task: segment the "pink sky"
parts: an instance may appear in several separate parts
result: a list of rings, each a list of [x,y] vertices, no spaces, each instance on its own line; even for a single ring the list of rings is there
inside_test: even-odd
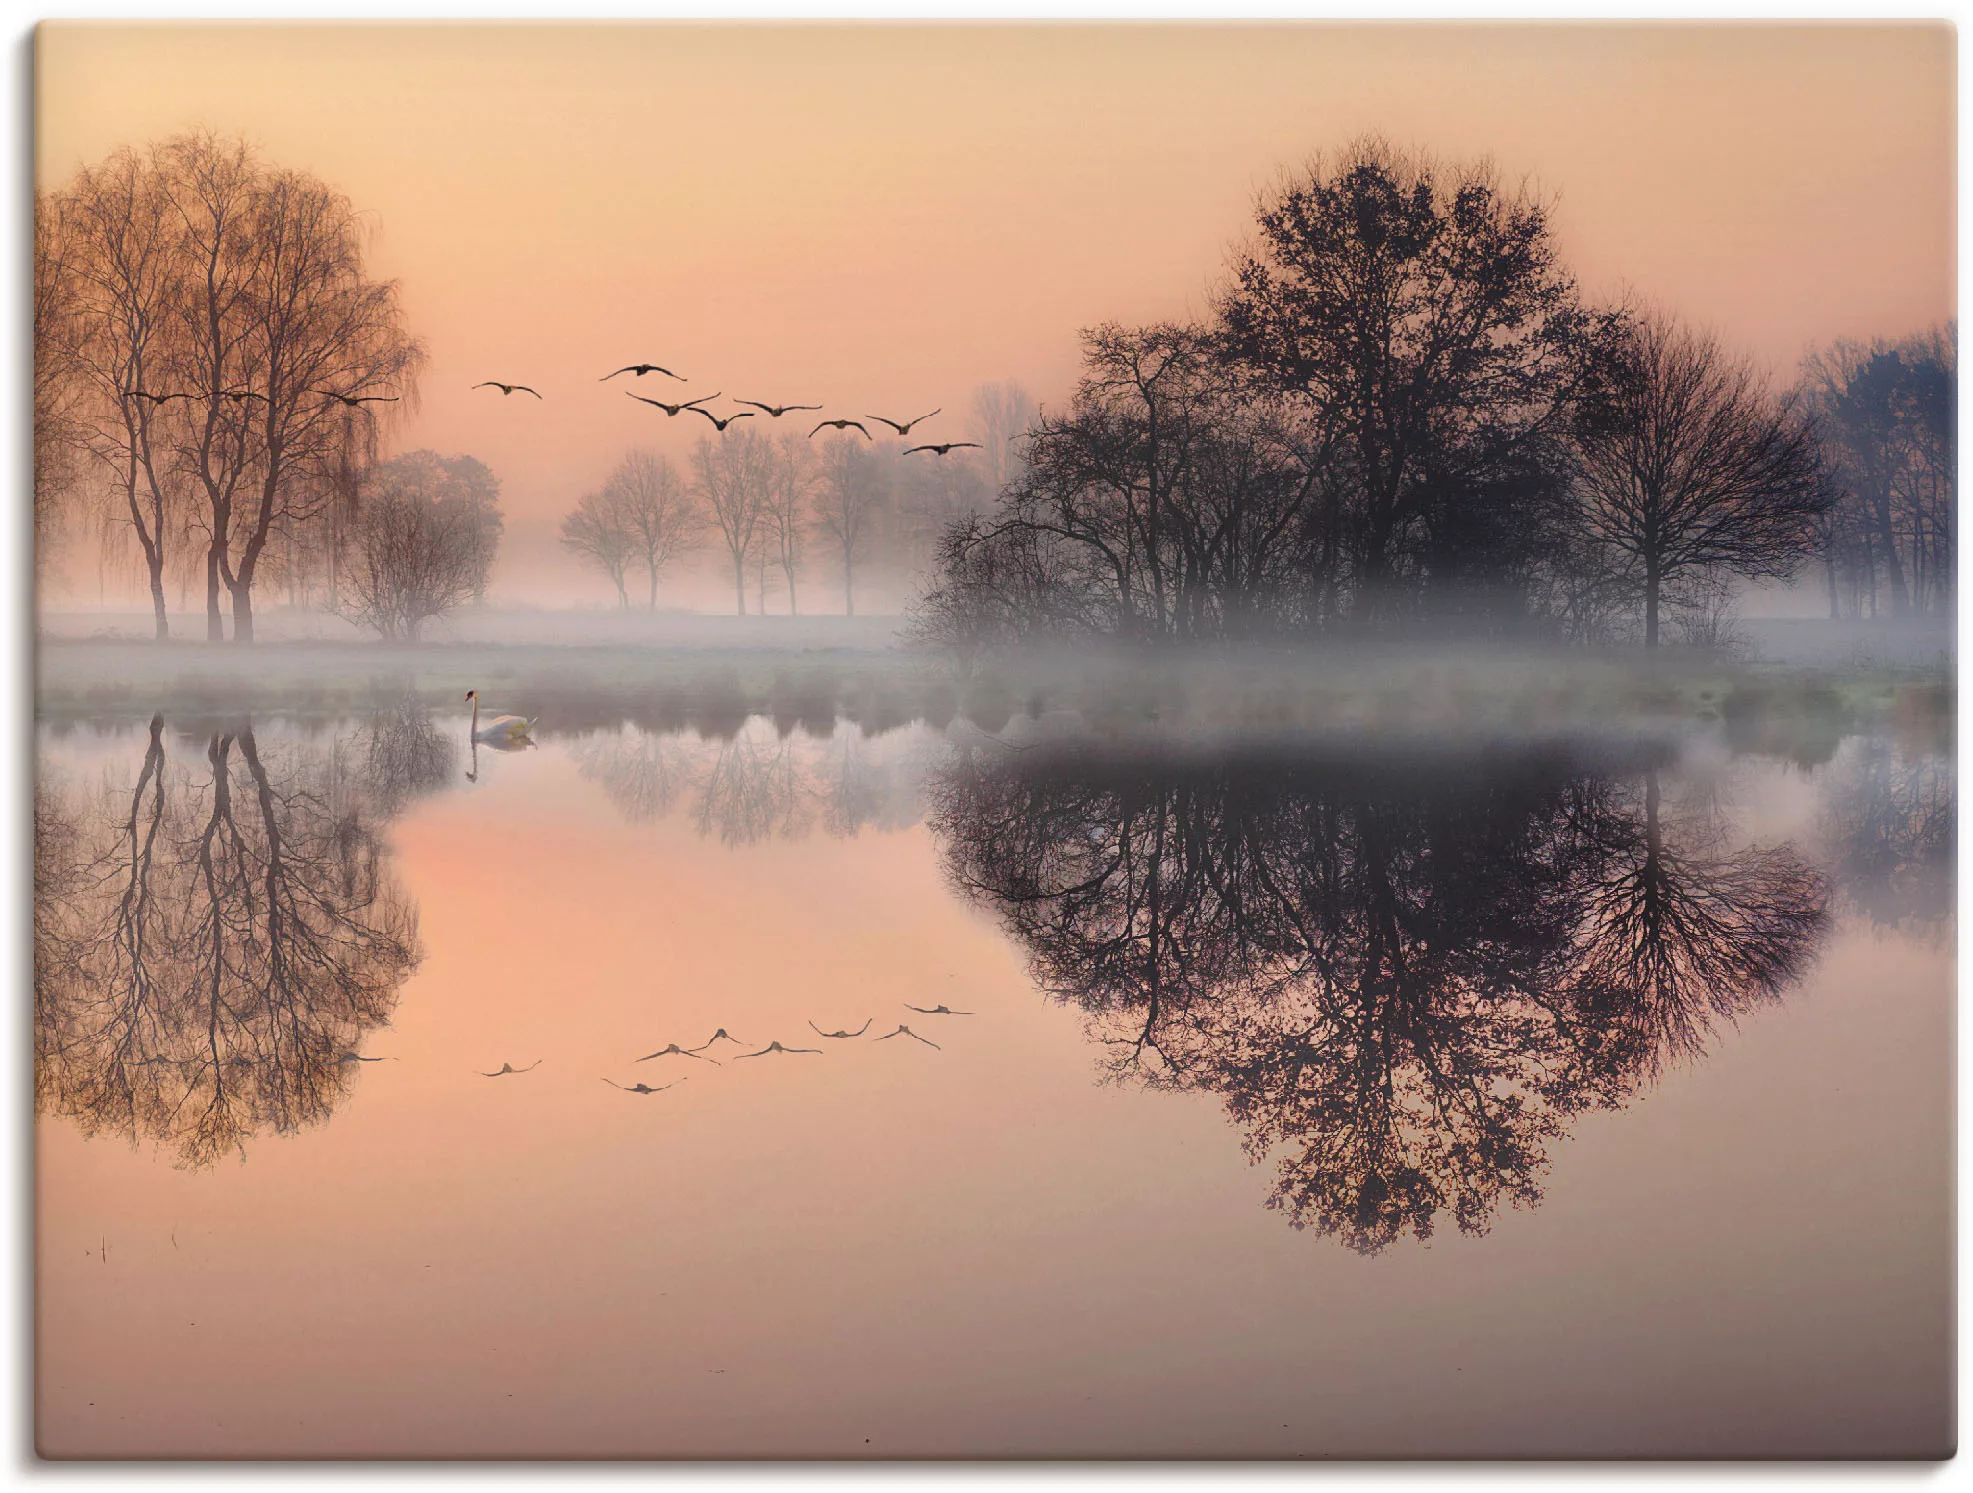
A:
[[[828,414],[945,412],[923,435],[959,439],[971,388],[1014,377],[1048,403],[1068,394],[1082,325],[1199,313],[1259,190],[1282,169],[1368,130],[1451,157],[1485,156],[1557,197],[1555,223],[1568,259],[1592,295],[1630,289],[1711,326],[1785,372],[1814,341],[1906,332],[1954,314],[1954,34],[1947,25],[520,25],[48,23],[38,31],[38,171],[47,185],[114,148],[198,125],[248,133],[273,160],[318,172],[373,217],[375,268],[397,279],[432,359],[398,444],[477,454],[503,478],[513,534],[542,533],[634,443],[683,454],[703,423],[667,420],[596,379],[624,362],[654,359],[688,375],[690,392],[829,405]],[[486,377],[530,382],[543,403],[468,388]]]

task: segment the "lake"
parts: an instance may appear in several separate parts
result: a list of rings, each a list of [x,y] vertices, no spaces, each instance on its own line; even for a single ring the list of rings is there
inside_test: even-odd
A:
[[[1953,1448],[1953,772],[1948,733],[1879,725],[1804,746],[1701,721],[1668,732],[1555,739],[1106,740],[1053,713],[1005,729],[744,716],[719,728],[539,730],[532,750],[470,749],[466,721],[407,696],[399,706],[337,718],[169,712],[41,725],[36,803],[36,1439],[50,1457],[816,1457],[1945,1456]]]

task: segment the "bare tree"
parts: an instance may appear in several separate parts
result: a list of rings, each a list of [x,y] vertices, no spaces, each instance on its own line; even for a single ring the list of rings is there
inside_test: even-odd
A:
[[[1668,585],[1695,572],[1715,570],[1748,577],[1788,577],[1816,546],[1818,520],[1832,502],[1812,430],[1790,399],[1773,400],[1751,364],[1729,357],[1714,338],[1682,329],[1656,313],[1621,327],[1596,358],[1582,397],[1577,433],[1577,511],[1584,531],[1628,565],[1643,599],[1646,646],[1658,645],[1661,600]]]
[[[79,328],[77,267],[72,261],[77,247],[64,229],[65,201],[37,193],[34,218],[33,345],[33,463],[35,555],[37,571],[49,569],[63,539],[66,510],[78,489],[81,424],[76,409],[81,391],[71,356]]]
[[[1894,345],[1879,339],[1863,345],[1842,340],[1804,360],[1805,396],[1816,413],[1839,498],[1823,521],[1823,552],[1834,616],[1846,598],[1853,613],[1866,595],[1874,614],[1878,578],[1885,580],[1892,614],[1947,610],[1954,590],[1956,479],[1956,328],[1949,324]]]
[[[489,559],[483,549],[483,517],[466,491],[451,492],[433,474],[446,475],[434,453],[420,452],[385,465],[370,484],[354,527],[352,553],[344,578],[339,610],[353,620],[376,629],[385,639],[417,641],[423,623],[457,609],[472,597]]]
[[[85,168],[65,190],[51,197],[36,226],[49,236],[37,246],[37,258],[62,265],[67,316],[39,299],[37,337],[45,332],[53,345],[38,345],[37,394],[43,369],[62,378],[74,399],[75,437],[96,463],[108,470],[117,502],[116,521],[127,523],[142,555],[159,640],[169,637],[164,582],[168,551],[185,533],[187,495],[169,456],[173,367],[170,338],[178,233],[167,190],[155,163],[125,148],[96,167]]]
[[[1034,400],[1021,385],[1010,380],[984,384],[973,390],[968,436],[983,448],[975,454],[985,481],[996,495],[1019,477],[1025,466],[1024,437],[1040,412]]]
[[[731,561],[736,592],[736,613],[745,615],[745,576],[747,560],[754,552],[767,516],[767,501],[773,458],[770,442],[756,432],[743,430],[721,435],[717,442],[701,436],[692,452],[695,489],[709,509]]]
[[[790,615],[798,613],[796,575],[802,561],[807,529],[809,496],[814,486],[814,465],[811,444],[797,432],[782,435],[772,448],[765,493],[765,515],[768,545],[783,575],[787,589]]]
[[[627,539],[631,553],[648,571],[650,608],[655,611],[660,575],[674,559],[698,545],[703,527],[702,516],[693,496],[674,466],[664,455],[633,449],[623,459],[606,480],[600,496]]]
[[[575,510],[564,517],[560,530],[561,544],[613,581],[620,608],[627,609],[629,604],[625,580],[627,571],[636,554],[634,538],[617,501],[606,490],[584,494]]]
[[[845,615],[854,616],[854,581],[856,557],[869,536],[872,521],[885,496],[887,481],[879,456],[845,435],[839,435],[824,444],[815,499],[815,516],[820,526],[833,540],[841,560],[843,578]]]
[[[1237,255],[1219,305],[1219,348],[1292,399],[1308,418],[1308,459],[1326,466],[1323,495],[1309,521],[1325,614],[1381,622],[1450,598],[1508,597],[1525,553],[1559,530],[1561,443],[1585,332],[1593,325],[1559,259],[1544,203],[1529,191],[1503,187],[1490,166],[1447,164],[1364,137],[1265,194],[1251,243]]]
[[[330,495],[314,476],[331,467],[352,440],[374,446],[379,409],[392,410],[413,396],[423,350],[404,327],[395,285],[365,277],[359,219],[349,200],[306,173],[265,167],[244,142],[201,133],[176,137],[155,151],[180,227],[172,377],[190,396],[180,407],[178,460],[194,474],[206,504],[208,639],[222,638],[220,589],[230,597],[235,642],[253,641],[252,590],[262,555],[282,518],[305,520],[323,511]],[[338,396],[384,396],[356,418]]]

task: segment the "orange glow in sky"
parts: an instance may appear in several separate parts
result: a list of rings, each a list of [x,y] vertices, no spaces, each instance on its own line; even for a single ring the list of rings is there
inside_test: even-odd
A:
[[[1593,296],[1630,291],[1713,327],[1784,374],[1812,342],[1908,332],[1953,315],[1954,36],[1948,25],[1234,25],[182,24],[52,23],[38,31],[38,175],[46,186],[112,149],[199,125],[249,134],[272,160],[317,172],[373,217],[375,269],[400,280],[413,327],[431,348],[420,407],[397,431],[397,444],[475,453],[503,477],[512,535],[546,527],[636,443],[684,455],[703,422],[667,419],[596,379],[626,361],[655,360],[689,375],[689,391],[903,416],[943,406],[928,439],[960,439],[972,387],[1011,377],[1051,404],[1071,390],[1082,325],[1199,314],[1260,190],[1282,169],[1367,130],[1453,158],[1485,156],[1556,197],[1555,222],[1568,260]],[[547,396],[541,404],[468,387],[483,378],[527,381]]]

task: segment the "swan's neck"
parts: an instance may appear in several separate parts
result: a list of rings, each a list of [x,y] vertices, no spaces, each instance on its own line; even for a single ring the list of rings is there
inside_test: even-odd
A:
[[[473,710],[471,728],[471,733],[476,739],[477,731],[477,726],[479,711],[479,702],[476,695],[473,702]]]

